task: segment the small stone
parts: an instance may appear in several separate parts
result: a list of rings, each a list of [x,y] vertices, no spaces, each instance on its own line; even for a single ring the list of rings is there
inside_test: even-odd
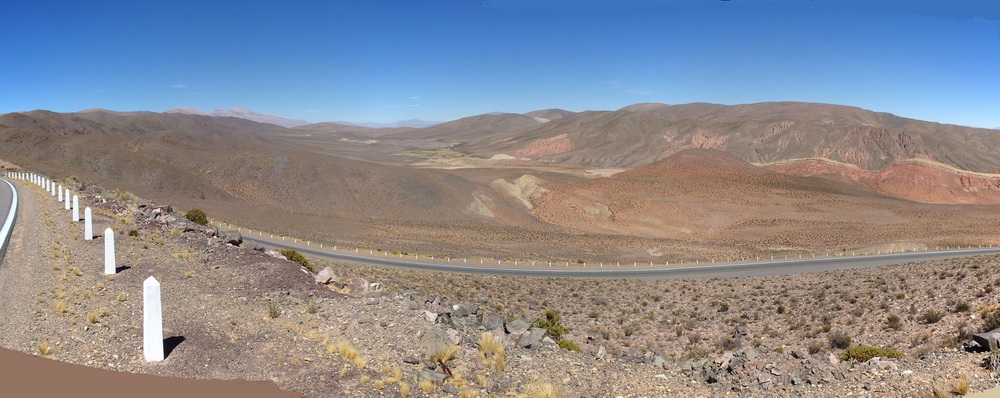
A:
[[[433,323],[437,320],[438,314],[431,311],[424,310],[424,316],[426,320],[432,323]]]
[[[656,374],[655,373],[654,378],[666,380],[667,378],[668,377],[664,374],[660,373],[661,374]]]

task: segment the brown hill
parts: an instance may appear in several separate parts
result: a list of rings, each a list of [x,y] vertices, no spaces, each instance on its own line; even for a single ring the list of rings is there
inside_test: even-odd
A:
[[[277,228],[336,231],[346,237],[359,232],[386,231],[394,225],[509,223],[519,224],[532,219],[523,212],[512,209],[489,188],[446,171],[403,168],[319,154],[289,145],[273,136],[288,131],[277,126],[256,123],[240,119],[177,114],[140,113],[135,115],[91,114],[61,114],[37,112],[1,115],[0,123],[0,158],[52,175],[73,175],[135,192],[141,196],[159,199],[185,208],[200,207],[221,218],[246,221],[255,220]]]
[[[787,174],[818,177],[838,181],[862,184],[873,190],[889,196],[923,203],[954,204],[1000,205],[1000,175],[964,171],[935,162],[917,159],[900,161],[879,170],[863,170],[852,166],[825,160],[811,159],[803,159],[768,165],[768,169]]]
[[[539,110],[526,113],[523,115],[539,118],[545,119],[549,121],[554,120],[561,119],[575,114],[574,112],[568,111],[561,109],[545,109],[543,110]]]
[[[236,118],[142,112],[121,113],[102,111],[68,114],[39,111],[0,115],[0,159],[48,174],[96,181],[186,209],[199,206],[214,217],[280,233],[294,233],[309,239],[377,247],[490,256],[586,257],[684,255],[757,251],[786,246],[802,250],[898,240],[980,240],[997,233],[996,211],[969,206],[935,206],[893,199],[930,200],[906,196],[916,190],[914,172],[890,167],[875,185],[860,177],[858,169],[830,169],[822,172],[838,178],[801,177],[752,166],[740,155],[676,145],[664,151],[662,135],[649,134],[648,126],[700,125],[700,118],[712,119],[711,125],[738,127],[761,122],[739,121],[755,110],[694,103],[689,106],[644,105],[614,112],[582,112],[544,123],[523,114],[484,115],[415,131],[378,133],[323,131],[330,125],[293,129]],[[622,161],[658,160],[608,178],[591,178],[578,166],[516,161],[447,170],[398,166],[417,148],[427,153],[455,156],[483,142],[482,147],[509,145],[519,155],[553,163],[618,164]],[[987,203],[992,191],[977,180],[966,179],[970,194],[936,194],[934,203]],[[746,138],[740,135],[710,137],[707,133],[690,144],[700,147],[724,146]],[[543,139],[517,141],[521,135],[536,132],[562,132]],[[914,154],[935,151],[942,147],[910,146]],[[672,125],[660,112],[684,119]],[[990,148],[967,156],[988,158]],[[847,108],[863,116],[871,112]],[[788,110],[776,118],[796,115]]]
[[[865,242],[945,236],[964,233],[972,229],[992,230],[996,228],[975,220],[976,228],[947,220],[955,216],[968,221],[968,214],[975,213],[994,220],[987,210],[923,205],[887,197],[882,192],[853,181],[839,182],[829,179],[788,175],[754,166],[721,151],[688,149],[656,163],[636,168],[611,177],[558,183],[552,182],[540,184],[547,191],[533,198],[533,214],[543,221],[588,233],[626,234],[641,237],[706,242],[724,245],[756,244],[773,248],[844,244],[861,245]],[[882,184],[898,181],[890,172]]]
[[[880,169],[899,160],[921,158],[935,160],[961,169],[983,172],[1000,167],[1000,131],[965,127],[913,120],[851,107],[822,104],[780,102],[729,106],[700,103],[679,105],[641,104],[610,112],[582,112],[533,126],[528,122],[489,128],[489,134],[473,134],[467,126],[460,135],[444,131],[426,138],[463,142],[455,148],[479,156],[490,157],[498,153],[515,154],[550,163],[572,164],[593,167],[632,167],[652,163],[684,149],[705,148],[724,150],[750,162],[769,162],[787,159],[819,157],[856,165],[866,169]],[[560,136],[559,151],[539,151],[531,147],[544,146]]]
[[[413,131],[403,132],[396,137],[402,139],[428,139],[455,142],[460,142],[468,140],[487,140],[500,134],[504,134],[524,128],[536,126],[542,123],[531,116],[509,113],[502,113],[498,114],[486,114],[468,117],[436,125]]]

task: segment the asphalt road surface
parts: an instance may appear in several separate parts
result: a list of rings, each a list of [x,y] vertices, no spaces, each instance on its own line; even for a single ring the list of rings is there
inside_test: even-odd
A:
[[[512,263],[498,264],[462,264],[461,260],[448,262],[443,260],[417,261],[394,257],[383,257],[337,251],[276,240],[246,235],[242,239],[255,242],[265,247],[281,249],[292,248],[309,257],[411,269],[501,275],[552,277],[591,278],[693,279],[702,278],[729,278],[763,276],[864,268],[923,261],[940,260],[986,254],[1000,254],[1000,247],[900,253],[862,256],[829,257],[732,263],[667,266],[661,264],[651,267],[647,264],[596,267],[592,265],[582,269],[579,264],[571,264],[569,268],[563,262],[550,267],[547,262],[534,264],[521,262],[515,267]]]
[[[16,209],[12,208],[15,194],[13,185],[5,180],[0,180],[0,259],[1,261],[6,249],[10,234],[13,228],[14,216]]]

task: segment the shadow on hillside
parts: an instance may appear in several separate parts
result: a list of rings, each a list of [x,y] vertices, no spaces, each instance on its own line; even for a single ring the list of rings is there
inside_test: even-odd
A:
[[[164,339],[164,359],[168,358],[174,349],[186,340],[184,336],[173,336]]]

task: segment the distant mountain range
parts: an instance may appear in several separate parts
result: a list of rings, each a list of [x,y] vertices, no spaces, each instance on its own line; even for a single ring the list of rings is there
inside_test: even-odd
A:
[[[169,114],[184,114],[208,116],[221,117],[235,117],[262,123],[267,123],[289,128],[307,125],[311,124],[311,122],[299,119],[292,119],[274,115],[261,114],[248,109],[235,107],[227,110],[215,109],[210,112],[205,112],[192,108],[174,108],[163,112]],[[403,127],[418,128],[422,128],[431,126],[442,123],[438,121],[427,121],[416,119],[411,119],[407,120],[402,120],[390,123],[359,123],[340,121],[331,122],[336,124],[360,127],[379,128],[399,128]]]
[[[448,247],[439,253],[473,247],[488,257],[506,251],[512,241],[565,256],[578,256],[579,247],[604,247],[609,243],[638,257],[669,242],[704,242],[712,251],[721,242],[828,248],[828,242],[857,245],[919,238],[982,241],[980,235],[998,236],[1000,221],[1000,205],[1000,131],[926,122],[847,106],[790,102],[726,105],[711,104],[636,104],[616,110],[572,112],[554,109],[523,113],[482,114],[422,128],[375,128],[329,122],[282,127],[288,120],[239,109],[209,113],[187,109],[162,113],[91,110],[64,114],[41,110],[0,114],[0,159],[33,171],[106,184],[182,208],[200,208],[221,219],[259,223],[279,230],[312,232],[341,242],[404,248]]]

